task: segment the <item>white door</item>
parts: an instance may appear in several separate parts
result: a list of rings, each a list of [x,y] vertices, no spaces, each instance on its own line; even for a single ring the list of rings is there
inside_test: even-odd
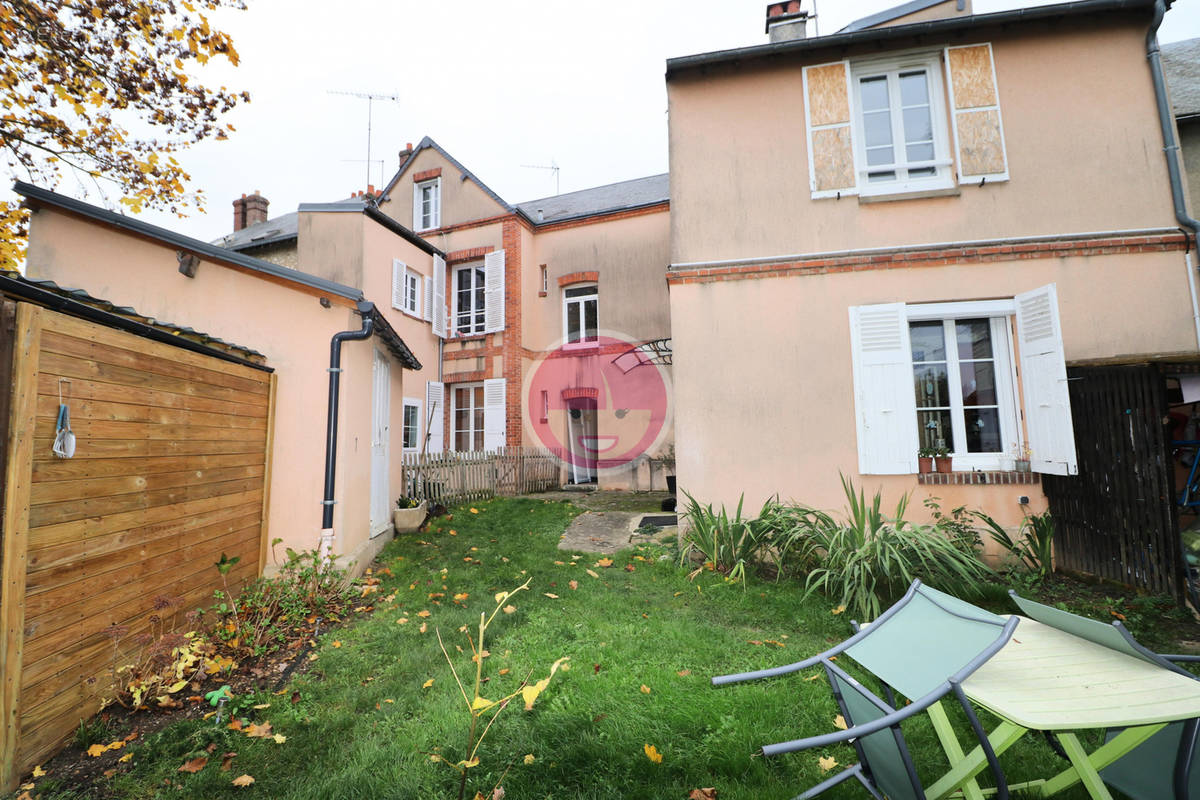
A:
[[[389,449],[390,368],[387,357],[376,350],[374,354],[372,413],[370,523],[372,537],[387,529],[390,524],[390,505],[388,471]]]

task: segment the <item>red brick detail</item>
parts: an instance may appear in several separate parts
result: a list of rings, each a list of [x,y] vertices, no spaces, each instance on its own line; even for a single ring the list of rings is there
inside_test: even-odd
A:
[[[547,296],[547,292],[545,291],[539,291],[538,294],[539,297],[545,297]]]
[[[480,357],[488,358],[502,353],[502,348],[489,346],[463,350],[444,350],[443,355],[443,361],[449,361],[469,359]],[[482,339],[486,337],[482,335],[474,338]],[[460,338],[449,341],[463,341]]]
[[[655,213],[669,212],[669,200],[639,208],[607,213],[602,213],[577,219],[539,224],[535,228],[539,233],[559,230],[612,221]]]
[[[482,258],[487,254],[495,250],[494,246],[484,246],[452,251],[446,254],[446,263],[450,264]]]
[[[429,241],[432,234],[440,234],[475,229],[506,222],[516,220],[528,230],[534,230],[524,219],[512,213],[505,213],[496,216],[477,219],[443,226],[439,228],[421,232],[421,236]]]
[[[502,354],[503,376],[506,380],[506,445],[511,446],[521,446],[524,430],[524,411],[522,399],[523,373],[522,348],[523,327],[522,306],[522,283],[523,233],[527,229],[516,216],[510,216],[502,225],[502,245],[505,252],[505,326],[503,334]]]
[[[448,393],[457,385],[481,382],[492,377],[490,369],[481,370],[466,372],[461,372],[445,373],[443,377]]]
[[[1172,234],[1013,243],[990,246],[953,246],[915,250],[896,250],[884,253],[844,254],[786,262],[672,270],[666,278],[671,285],[818,274],[984,263],[1040,258],[1054,258],[1176,251],[1186,250],[1188,241],[1185,234]]]
[[[558,286],[563,287],[571,284],[587,282],[598,282],[599,278],[599,271],[584,271],[582,272],[577,272],[564,275],[557,278]]]
[[[1040,474],[1031,472],[1001,471],[965,471],[945,473],[924,473],[918,475],[918,483],[922,485],[1031,485],[1040,483]]]
[[[599,389],[591,387],[575,387],[563,389],[561,394],[563,400],[584,399],[598,399],[599,395]]]
[[[442,173],[442,167],[437,167],[431,169],[416,173],[413,176],[414,183],[416,183],[440,177]]]

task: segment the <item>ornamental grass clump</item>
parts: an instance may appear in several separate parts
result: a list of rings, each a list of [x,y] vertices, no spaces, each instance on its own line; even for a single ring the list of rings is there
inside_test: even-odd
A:
[[[863,492],[843,475],[841,479],[847,500],[844,519],[838,520],[827,514],[813,509],[798,509],[796,528],[789,533],[791,549],[813,564],[806,577],[806,593],[823,592],[861,620],[871,620],[901,596],[914,579],[952,594],[978,595],[978,584],[992,573],[974,551],[955,545],[937,525],[921,525],[904,520],[909,496],[902,496],[891,516],[882,511],[881,492],[877,490],[869,504]]]
[[[692,576],[707,568],[724,574],[728,580],[745,583],[747,567],[776,553],[775,541],[784,517],[782,507],[775,498],[768,498],[756,518],[743,517],[744,496],[740,498],[734,513],[730,515],[723,506],[716,512],[711,504],[703,506],[685,491],[688,502],[686,514],[688,526],[679,558],[681,565],[689,563],[697,553],[702,559],[702,563]]]

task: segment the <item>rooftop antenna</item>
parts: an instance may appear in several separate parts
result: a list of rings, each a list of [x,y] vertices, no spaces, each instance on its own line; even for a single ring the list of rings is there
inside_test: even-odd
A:
[[[812,12],[807,19],[813,20],[813,36],[816,37],[820,36],[819,29],[817,6],[817,0],[811,0],[812,8]]]
[[[552,158],[549,166],[541,165],[520,165],[524,168],[532,168],[536,169],[549,170],[553,172],[556,185],[556,190],[555,194],[561,194],[560,187],[560,168],[555,159]]]
[[[374,100],[385,100],[399,103],[400,99],[399,95],[395,94],[386,95],[380,94],[348,91],[328,90],[329,94],[350,96],[368,100],[368,112],[366,168],[366,183],[370,183],[371,147],[372,113],[372,105]]]

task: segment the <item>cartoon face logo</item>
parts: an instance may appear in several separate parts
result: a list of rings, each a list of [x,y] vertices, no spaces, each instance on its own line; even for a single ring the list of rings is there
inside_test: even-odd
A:
[[[540,443],[560,453],[575,478],[587,480],[601,472],[616,470],[651,452],[666,428],[670,408],[668,378],[640,341],[606,332],[587,344],[565,344],[542,355],[527,374],[525,393],[526,423]]]

